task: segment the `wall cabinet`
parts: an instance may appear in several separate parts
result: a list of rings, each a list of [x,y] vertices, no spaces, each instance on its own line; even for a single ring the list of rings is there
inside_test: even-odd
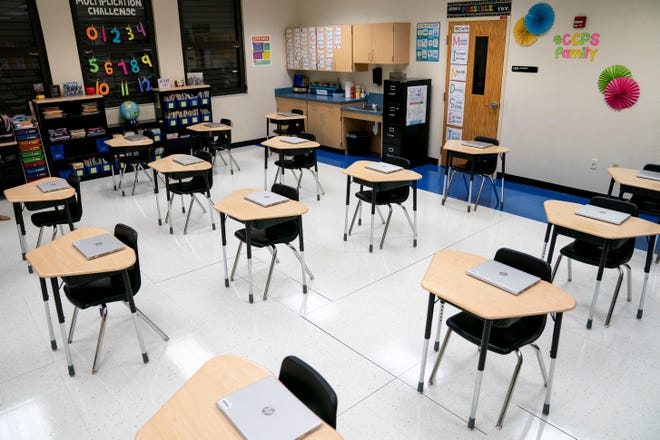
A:
[[[375,23],[373,24],[357,24],[353,25],[353,62],[360,64],[409,64],[410,27],[410,23]]]
[[[287,63],[287,69],[296,70],[351,72],[353,68],[352,49],[353,51],[351,25],[326,25],[320,26],[287,28],[285,32]]]

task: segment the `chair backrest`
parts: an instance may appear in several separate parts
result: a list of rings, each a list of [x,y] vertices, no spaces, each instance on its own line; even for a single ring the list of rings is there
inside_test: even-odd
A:
[[[470,159],[475,161],[475,173],[491,175],[497,171],[498,155],[477,155]],[[496,146],[499,146],[499,142],[498,139],[484,136],[475,136],[474,139],[475,141],[484,142],[490,143]]]
[[[212,164],[213,155],[209,152],[204,150],[198,150],[193,154],[197,157]],[[213,185],[213,167],[211,167],[206,174],[206,178],[208,179],[209,190]],[[193,179],[204,179],[204,176],[197,176]]]
[[[484,136],[475,136],[474,139],[476,141],[482,142],[491,143],[496,146],[499,146],[499,141],[498,139]]]
[[[294,356],[287,356],[282,362],[279,375],[279,379],[286,387],[290,391],[311,410],[333,428],[336,428],[336,417],[338,402],[336,393],[326,380],[312,367],[300,359]]]
[[[138,247],[138,234],[136,230],[124,224],[119,223],[115,225],[114,236],[127,246],[132,248],[134,250],[136,259],[134,266],[129,269],[128,273],[132,291],[134,296],[139,291],[141,284],[141,278]]]
[[[75,202],[73,203],[69,203],[69,207],[72,218],[74,222],[80,221],[83,212],[81,191],[80,178],[77,174],[72,173],[67,177],[67,181],[69,185],[75,189],[76,193],[75,198],[74,196]]]
[[[293,200],[298,201],[299,199],[299,193],[297,189],[293,187],[284,184],[274,183],[271,188],[271,191],[275,193],[286,197]]]
[[[660,164],[657,164],[649,163],[644,165],[643,170],[656,172],[660,172]]]
[[[282,218],[257,220],[253,222],[253,227],[256,229],[265,229],[277,226],[281,230],[287,229],[287,233],[282,234],[287,236],[289,241],[295,239],[298,235],[300,230],[298,221],[298,217],[280,217]],[[274,183],[271,188],[271,191],[275,193],[296,201],[299,201],[299,193],[297,189],[293,187],[284,184]]]
[[[405,201],[409,196],[410,192],[410,186],[408,183],[407,185],[394,188],[390,190],[387,190],[394,199],[394,203],[401,203]],[[409,160],[405,158],[397,156],[389,155],[385,154],[383,157],[383,162],[389,163],[393,165],[400,166],[406,169],[409,169],[411,164]]]
[[[410,169],[410,161],[407,159],[402,157],[390,155],[387,154],[383,156],[383,162],[390,163],[390,164],[400,166],[406,169]]]
[[[316,165],[317,159],[316,149],[312,148],[303,154],[295,154],[294,159],[295,166],[303,168],[306,167],[311,167]],[[314,134],[307,132],[300,132],[295,136],[302,138],[312,141],[316,142],[316,137]]]
[[[224,130],[217,132],[218,134],[218,143],[223,146],[230,145],[232,141],[231,132],[233,130]],[[231,120],[226,118],[222,118],[221,120],[220,118],[220,123],[225,125],[232,126],[232,124]]]
[[[287,130],[287,134],[292,135],[297,135],[304,130],[304,121],[305,120],[301,119],[290,121]],[[291,113],[303,115],[304,111],[300,109],[292,108]]]
[[[187,137],[183,137],[168,139],[165,140],[164,144],[163,153],[163,157],[165,157],[174,154],[190,154],[192,143],[193,138],[189,136]]]
[[[627,213],[637,218],[639,211],[637,205],[627,200],[601,196],[597,196],[592,198],[589,202],[590,205],[601,207]],[[632,256],[634,252],[636,238],[630,238],[613,242],[610,245],[610,249],[617,249],[618,261],[627,262]]]

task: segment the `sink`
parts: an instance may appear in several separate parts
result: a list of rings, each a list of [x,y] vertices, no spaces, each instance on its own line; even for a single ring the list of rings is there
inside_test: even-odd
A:
[[[377,106],[375,110],[370,106],[367,105],[363,103],[363,104],[352,106],[345,107],[348,109],[364,112],[377,113],[382,113],[382,106]]]

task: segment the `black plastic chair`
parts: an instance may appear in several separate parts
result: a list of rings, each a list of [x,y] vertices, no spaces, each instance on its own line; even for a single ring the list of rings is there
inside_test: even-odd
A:
[[[640,214],[644,214],[656,217],[658,218],[658,222],[660,225],[660,199],[656,192],[654,197],[649,197],[636,191],[629,200],[637,206]],[[660,164],[649,164],[644,165],[643,170],[656,172],[660,172]],[[660,251],[659,249],[655,262],[660,264]],[[660,235],[656,239],[656,246],[660,241]]]
[[[103,341],[107,315],[107,303],[122,302],[130,308],[129,296],[135,297],[141,286],[141,278],[138,248],[138,233],[130,227],[123,224],[116,224],[114,232],[115,237],[134,250],[136,259],[135,263],[128,271],[127,278],[124,277],[125,271],[95,275],[86,275],[63,278],[64,284],[64,292],[71,303],[75,306],[71,322],[68,339],[68,343],[72,342],[76,323],[79,310],[98,306],[101,317],[101,321],[93,365],[92,373],[97,373],[99,357]],[[139,317],[165,340],[169,340],[168,336],[135,306],[135,312],[132,312],[141,349],[144,345],[136,318]],[[148,362],[148,358],[144,350],[143,357],[144,363]]]
[[[266,301],[272,274],[277,257],[277,244],[285,244],[291,249],[301,265],[302,270],[306,271],[311,280],[315,278],[305,263],[302,256],[291,243],[300,235],[302,218],[300,216],[254,221],[251,228],[250,240],[251,246],[259,248],[268,248],[272,255],[263,296]],[[298,190],[289,186],[280,184],[273,184],[271,191],[286,197],[292,200],[299,200]],[[247,230],[244,228],[236,231],[235,235],[239,240],[239,245],[233,265],[230,278],[233,282],[239,257],[243,244],[247,239]]]
[[[210,190],[213,184],[213,167],[205,171],[195,171],[183,173],[174,173],[168,178],[167,191],[172,194],[182,195],[191,195],[191,200],[188,209],[184,231],[186,235],[192,208],[195,201],[206,214],[206,210],[201,202],[197,199],[196,194],[203,194],[206,198],[208,203],[212,229],[215,230],[215,226],[213,214],[213,203],[210,197]],[[172,216],[171,208],[174,197],[170,196],[166,218],[170,225],[170,233],[173,233]],[[212,163],[212,155],[207,151],[197,151],[194,155],[207,162]],[[185,213],[185,208],[181,208]],[[172,182],[173,178],[176,181]]]
[[[55,239],[57,232],[57,226],[67,225],[69,222],[67,216],[66,210],[62,203],[68,203],[69,210],[72,222],[77,224],[81,219],[83,210],[80,183],[80,179],[76,174],[71,174],[67,179],[68,184],[75,189],[76,195],[64,202],[60,202],[51,210],[34,213],[31,217],[31,221],[35,226],[40,228],[36,247],[40,246],[44,229],[46,227],[53,226],[53,231],[51,240]],[[44,206],[34,205],[38,209]]]
[[[518,358],[497,422],[497,427],[501,428],[509,403],[523,360],[520,350],[523,346],[530,345],[535,351],[544,381],[544,386],[547,386],[547,374],[539,348],[534,342],[542,335],[546,324],[547,314],[520,318],[499,320],[493,321],[488,344],[488,350],[498,354],[505,355],[515,351]],[[466,312],[461,312],[447,319],[448,330],[441,347],[429,380],[429,384],[433,384],[450,336],[453,332],[479,347],[483,332],[484,320]],[[506,248],[500,248],[496,253],[494,260],[536,276],[547,282],[551,282],[551,266],[543,260],[518,251]]]
[[[390,189],[383,189],[376,191],[376,196],[375,203],[376,207],[384,205],[388,206],[388,214],[384,229],[380,244],[380,249],[383,248],[385,238],[387,233],[393,210],[392,205],[397,205],[401,207],[412,231],[416,232],[406,207],[402,204],[408,199],[410,192],[410,186],[408,182],[398,182],[393,184],[394,187]],[[349,236],[352,232],[355,221],[361,211],[362,202],[372,204],[372,190],[363,190],[362,187],[355,195],[359,200],[353,215],[349,230]],[[395,156],[385,155],[382,161],[395,165],[400,166],[406,169],[410,169],[410,160]],[[378,211],[382,221],[384,217]],[[358,224],[361,224],[361,218],[358,218]]]
[[[635,237],[616,241],[610,244],[604,267],[609,269],[616,268],[619,273],[618,279],[605,322],[605,327],[609,326],[610,321],[623,279],[623,273],[621,266],[626,267],[627,275],[628,301],[632,300],[632,291],[631,269],[628,263],[632,257],[635,247]],[[568,281],[572,281],[571,260],[575,260],[595,267],[599,267],[603,246],[578,239],[561,249],[553,270],[553,280],[563,256],[568,257]],[[638,207],[629,201],[599,196],[591,199],[589,204],[630,214],[632,216],[638,216]]]
[[[493,176],[495,175],[497,168],[498,158],[497,154],[488,155],[471,155],[467,158],[461,157],[465,162],[454,164],[449,164],[451,171],[447,187],[447,194],[451,186],[452,182],[457,172],[469,175],[470,179],[469,189],[471,189],[473,177],[478,174],[482,179],[479,191],[473,209],[476,211],[484,186],[486,178],[490,179],[495,195],[499,207],[499,197]],[[474,141],[486,142],[498,146],[499,142],[497,139],[483,136],[475,136]],[[468,206],[472,201],[468,200]],[[463,176],[466,187],[465,176]],[[468,195],[472,192],[468,190]]]
[[[152,161],[154,156],[154,148],[152,144],[148,146],[124,147],[121,148],[121,153],[117,157],[117,161],[120,166],[120,178],[118,188],[121,188],[123,197],[125,195],[123,178],[128,167],[131,167],[134,173],[134,177],[132,186],[131,195],[134,195],[139,173],[140,170],[146,175],[149,181],[153,181],[146,169],[148,163]]]
[[[288,169],[292,171],[298,170],[300,174],[297,178],[297,189],[300,190],[303,172],[305,169],[309,171],[315,180],[316,184],[317,200],[320,200],[320,195],[325,193],[318,177],[318,170],[317,153],[316,148],[311,148],[300,154],[289,155],[275,161],[275,165],[277,169],[274,181],[275,183],[283,169]],[[315,135],[311,133],[301,132],[296,136],[312,141],[316,141]]]
[[[336,418],[338,403],[337,395],[333,389],[320,373],[296,356],[287,356],[282,362],[279,375],[279,379],[285,386],[290,391],[312,411],[329,425],[333,428],[336,428]]]

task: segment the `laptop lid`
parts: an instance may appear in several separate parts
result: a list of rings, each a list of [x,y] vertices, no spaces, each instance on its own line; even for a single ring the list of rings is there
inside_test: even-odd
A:
[[[402,170],[403,167],[384,162],[379,162],[366,165],[365,168],[375,171],[387,174],[397,171]]]
[[[278,112],[277,114],[280,116],[286,117],[290,117],[301,116],[301,115],[296,113],[290,112]]]
[[[134,135],[125,136],[125,139],[132,141],[136,141],[149,139],[149,138],[143,135],[139,134],[132,134]]]
[[[482,149],[494,146],[494,144],[486,142],[478,141],[461,141],[461,145],[468,146],[474,148]]]
[[[244,196],[244,199],[250,201],[259,205],[263,207],[268,207],[285,202],[291,200],[286,197],[276,193],[269,191],[262,191],[248,194]]]
[[[641,170],[637,175],[637,177],[658,181],[660,181],[660,172],[653,171],[647,170]]]
[[[251,440],[292,440],[300,438],[321,425],[321,419],[310,410],[300,401],[281,383],[274,376],[270,376],[245,387],[217,401],[216,406],[231,422],[244,438]]]
[[[56,179],[58,180],[41,181],[36,184],[41,191],[45,193],[65,189],[70,188],[70,186],[66,180]]]
[[[108,233],[91,237],[78,241],[72,243],[75,248],[88,260],[90,260],[112,253],[116,252],[125,248],[125,245],[117,239]]]
[[[205,123],[204,126],[211,128],[223,127],[226,125],[220,122],[208,122],[210,123]]]
[[[197,163],[204,162],[204,160],[195,156],[189,155],[185,155],[183,156],[178,156],[173,158],[173,161],[182,165],[189,165]]]
[[[622,223],[631,216],[630,214],[588,204],[583,206],[576,211],[575,214],[597,220],[618,225]]]
[[[283,142],[293,144],[298,144],[308,142],[309,140],[304,138],[294,137],[284,137],[280,139]]]
[[[515,295],[519,294],[526,289],[540,281],[540,278],[494,260],[489,260],[467,270],[466,274],[499,288]]]

